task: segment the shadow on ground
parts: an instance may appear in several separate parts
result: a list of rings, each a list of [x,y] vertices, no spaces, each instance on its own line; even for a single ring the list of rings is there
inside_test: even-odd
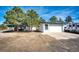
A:
[[[72,39],[62,40],[64,39],[59,40],[52,42],[54,41],[51,41],[49,46],[48,46],[50,50],[51,48],[51,51],[56,52],[79,52],[79,38],[76,39]]]

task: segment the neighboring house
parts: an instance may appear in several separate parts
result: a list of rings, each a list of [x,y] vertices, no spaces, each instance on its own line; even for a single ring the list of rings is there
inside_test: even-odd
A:
[[[40,23],[39,31],[44,32],[63,32],[63,27],[62,23],[57,22],[57,23],[44,22]]]
[[[15,25],[13,24],[7,24],[6,27],[7,25],[7,30],[14,30]]]
[[[23,23],[19,24],[17,28],[18,28],[18,31],[28,31],[29,30],[29,26],[27,24]]]
[[[22,23],[17,25],[11,24],[4,24],[8,27],[7,28],[6,30],[10,30],[17,31],[32,31],[30,30],[35,31],[37,28],[33,26],[31,29],[27,24]]]
[[[10,24],[6,24],[7,28],[7,30],[19,31],[25,31],[29,30],[29,26],[26,24],[22,23],[18,25]]]

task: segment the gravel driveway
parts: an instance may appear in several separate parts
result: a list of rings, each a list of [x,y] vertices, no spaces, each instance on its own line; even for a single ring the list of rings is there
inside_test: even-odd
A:
[[[12,33],[0,33],[0,51],[3,52],[73,52],[71,51],[77,52],[78,51],[79,53],[79,40],[78,35],[76,36],[74,34],[69,34],[69,35],[67,34],[69,33],[63,33],[60,35],[60,33],[54,33],[56,34],[52,33],[50,34],[53,36],[51,36],[47,34],[42,34],[38,32],[39,33],[35,32],[14,32]],[[70,38],[71,39],[64,40],[66,39],[63,39],[65,37],[67,37],[67,35],[69,39]],[[58,38],[62,38],[60,36],[63,36],[63,38],[62,39],[58,39]],[[72,37],[75,37],[74,36],[78,38],[74,38],[72,40]],[[68,36],[71,35],[70,36],[70,37]]]
[[[47,46],[50,44],[47,42],[51,42],[52,40],[56,40],[55,39],[47,35],[42,35],[41,33],[31,32],[24,32],[26,33],[22,32],[16,32],[18,33],[15,32],[13,33],[0,33],[0,51],[4,51],[2,52],[6,51],[10,51],[8,52],[13,51],[11,52],[15,51],[13,52],[17,51],[18,53],[18,51],[22,52],[26,51],[24,52],[28,52],[31,51],[29,52],[33,51],[31,52],[38,51],[44,51],[42,52],[47,51],[51,51],[50,48],[49,50]]]

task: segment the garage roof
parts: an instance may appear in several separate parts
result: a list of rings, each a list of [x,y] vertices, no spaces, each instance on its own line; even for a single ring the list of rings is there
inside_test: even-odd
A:
[[[63,24],[60,22],[52,23],[50,22],[42,22],[40,23],[51,24]]]

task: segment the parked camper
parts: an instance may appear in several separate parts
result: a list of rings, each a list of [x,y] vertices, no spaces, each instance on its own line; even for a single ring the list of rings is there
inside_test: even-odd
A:
[[[79,32],[79,23],[68,23],[70,24],[66,24],[64,27],[64,31],[67,32],[65,31],[70,32]]]
[[[76,32],[78,32],[79,34],[79,23],[77,23],[76,26]]]

